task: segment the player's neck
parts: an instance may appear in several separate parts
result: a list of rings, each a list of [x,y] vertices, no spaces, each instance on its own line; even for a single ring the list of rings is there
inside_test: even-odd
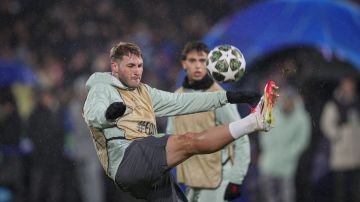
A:
[[[195,81],[190,81],[187,76],[185,78],[182,85],[185,89],[186,88],[197,90],[205,90],[211,87],[211,86],[214,82],[212,78],[208,75],[205,75],[201,80]]]

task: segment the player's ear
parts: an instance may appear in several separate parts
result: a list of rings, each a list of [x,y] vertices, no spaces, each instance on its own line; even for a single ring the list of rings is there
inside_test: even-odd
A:
[[[111,71],[113,72],[117,72],[118,70],[117,71],[117,66],[116,62],[111,62]]]

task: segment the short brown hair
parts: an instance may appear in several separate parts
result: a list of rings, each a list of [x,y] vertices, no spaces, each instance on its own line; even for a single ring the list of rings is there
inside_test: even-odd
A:
[[[133,43],[127,42],[120,42],[110,49],[110,60],[113,61],[117,59],[119,59],[121,60],[124,55],[128,56],[131,54],[133,54],[137,56],[142,58],[142,52],[139,46]]]
[[[181,60],[186,60],[186,57],[188,53],[195,50],[195,51],[202,52],[202,51],[206,53],[207,54],[209,53],[209,49],[207,45],[204,43],[200,41],[193,41],[186,43],[186,44],[181,53]]]

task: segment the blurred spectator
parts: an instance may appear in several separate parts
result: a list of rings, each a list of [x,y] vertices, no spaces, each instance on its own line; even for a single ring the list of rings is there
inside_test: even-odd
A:
[[[295,187],[294,180],[299,158],[302,153],[307,146],[308,145],[311,132],[310,118],[303,105],[302,99],[292,87],[286,86],[281,89],[279,102],[278,106],[274,108],[273,113],[276,118],[274,128],[269,132],[260,136],[260,146],[261,152],[259,162],[260,179],[261,183],[260,185],[263,192],[264,201],[269,202],[294,202],[295,196]]]
[[[15,99],[11,91],[10,87],[6,87],[1,89],[0,100],[0,186],[4,186],[11,190],[12,194],[12,201],[16,202],[18,201],[22,201],[22,196],[24,192],[23,180],[23,170],[19,147],[21,132],[22,134],[22,121],[19,116],[16,104]]]
[[[70,81],[68,82],[73,83],[75,79],[79,77],[83,74],[90,73],[90,68],[89,68],[91,60],[88,59],[89,55],[85,53],[87,52],[84,50],[78,50],[72,57],[70,62],[68,65],[68,71],[66,75],[66,78]]]
[[[341,80],[339,85],[334,92],[333,97],[324,107],[321,119],[321,129],[330,142],[330,168],[333,172],[334,176],[334,202],[351,202],[360,201],[360,156],[360,104],[358,96],[356,92],[356,80],[347,76]]]
[[[63,156],[64,140],[64,124],[62,111],[53,92],[49,89],[41,89],[38,93],[38,102],[28,121],[27,132],[33,144],[32,162],[30,178],[30,200],[33,202],[40,202],[45,200],[51,202],[56,202],[61,201],[64,185],[62,180],[63,176],[63,172],[64,160]]]
[[[86,79],[80,76],[75,82],[73,87],[74,93],[73,98],[69,104],[70,114],[73,127],[73,132],[75,140],[75,158],[77,170],[77,174],[79,178],[81,195],[84,202],[100,202],[104,201],[104,187],[105,183],[103,180],[104,177],[102,168],[97,156],[96,152],[94,148],[92,140],[90,136],[90,132],[86,124],[83,120],[82,115],[82,107],[84,102],[86,98],[86,89],[85,85]]]

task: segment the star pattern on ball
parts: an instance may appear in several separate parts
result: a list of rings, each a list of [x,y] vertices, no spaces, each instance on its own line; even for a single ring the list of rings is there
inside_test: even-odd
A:
[[[220,45],[211,50],[208,57],[207,66],[209,72],[213,77],[216,81],[223,83],[234,82],[239,80],[243,76],[245,69],[245,59],[242,54],[240,50],[233,46],[229,45]]]
[[[218,59],[221,60],[225,60],[230,67],[230,64],[231,59],[237,59],[236,56],[234,56],[231,52],[232,49],[229,50],[224,53],[226,54],[224,54]],[[235,80],[235,74],[237,73],[236,71],[232,71],[231,68],[229,68],[227,72],[223,72],[221,73],[225,76],[226,80]]]
[[[225,60],[229,65],[231,60],[232,59],[237,59],[236,56],[235,56],[231,53],[231,49],[228,51],[227,51],[223,54],[222,55],[219,59],[220,60]]]
[[[227,72],[223,72],[221,73],[225,76],[226,80],[235,80],[235,75],[237,72],[238,71],[233,71],[229,68]]]

